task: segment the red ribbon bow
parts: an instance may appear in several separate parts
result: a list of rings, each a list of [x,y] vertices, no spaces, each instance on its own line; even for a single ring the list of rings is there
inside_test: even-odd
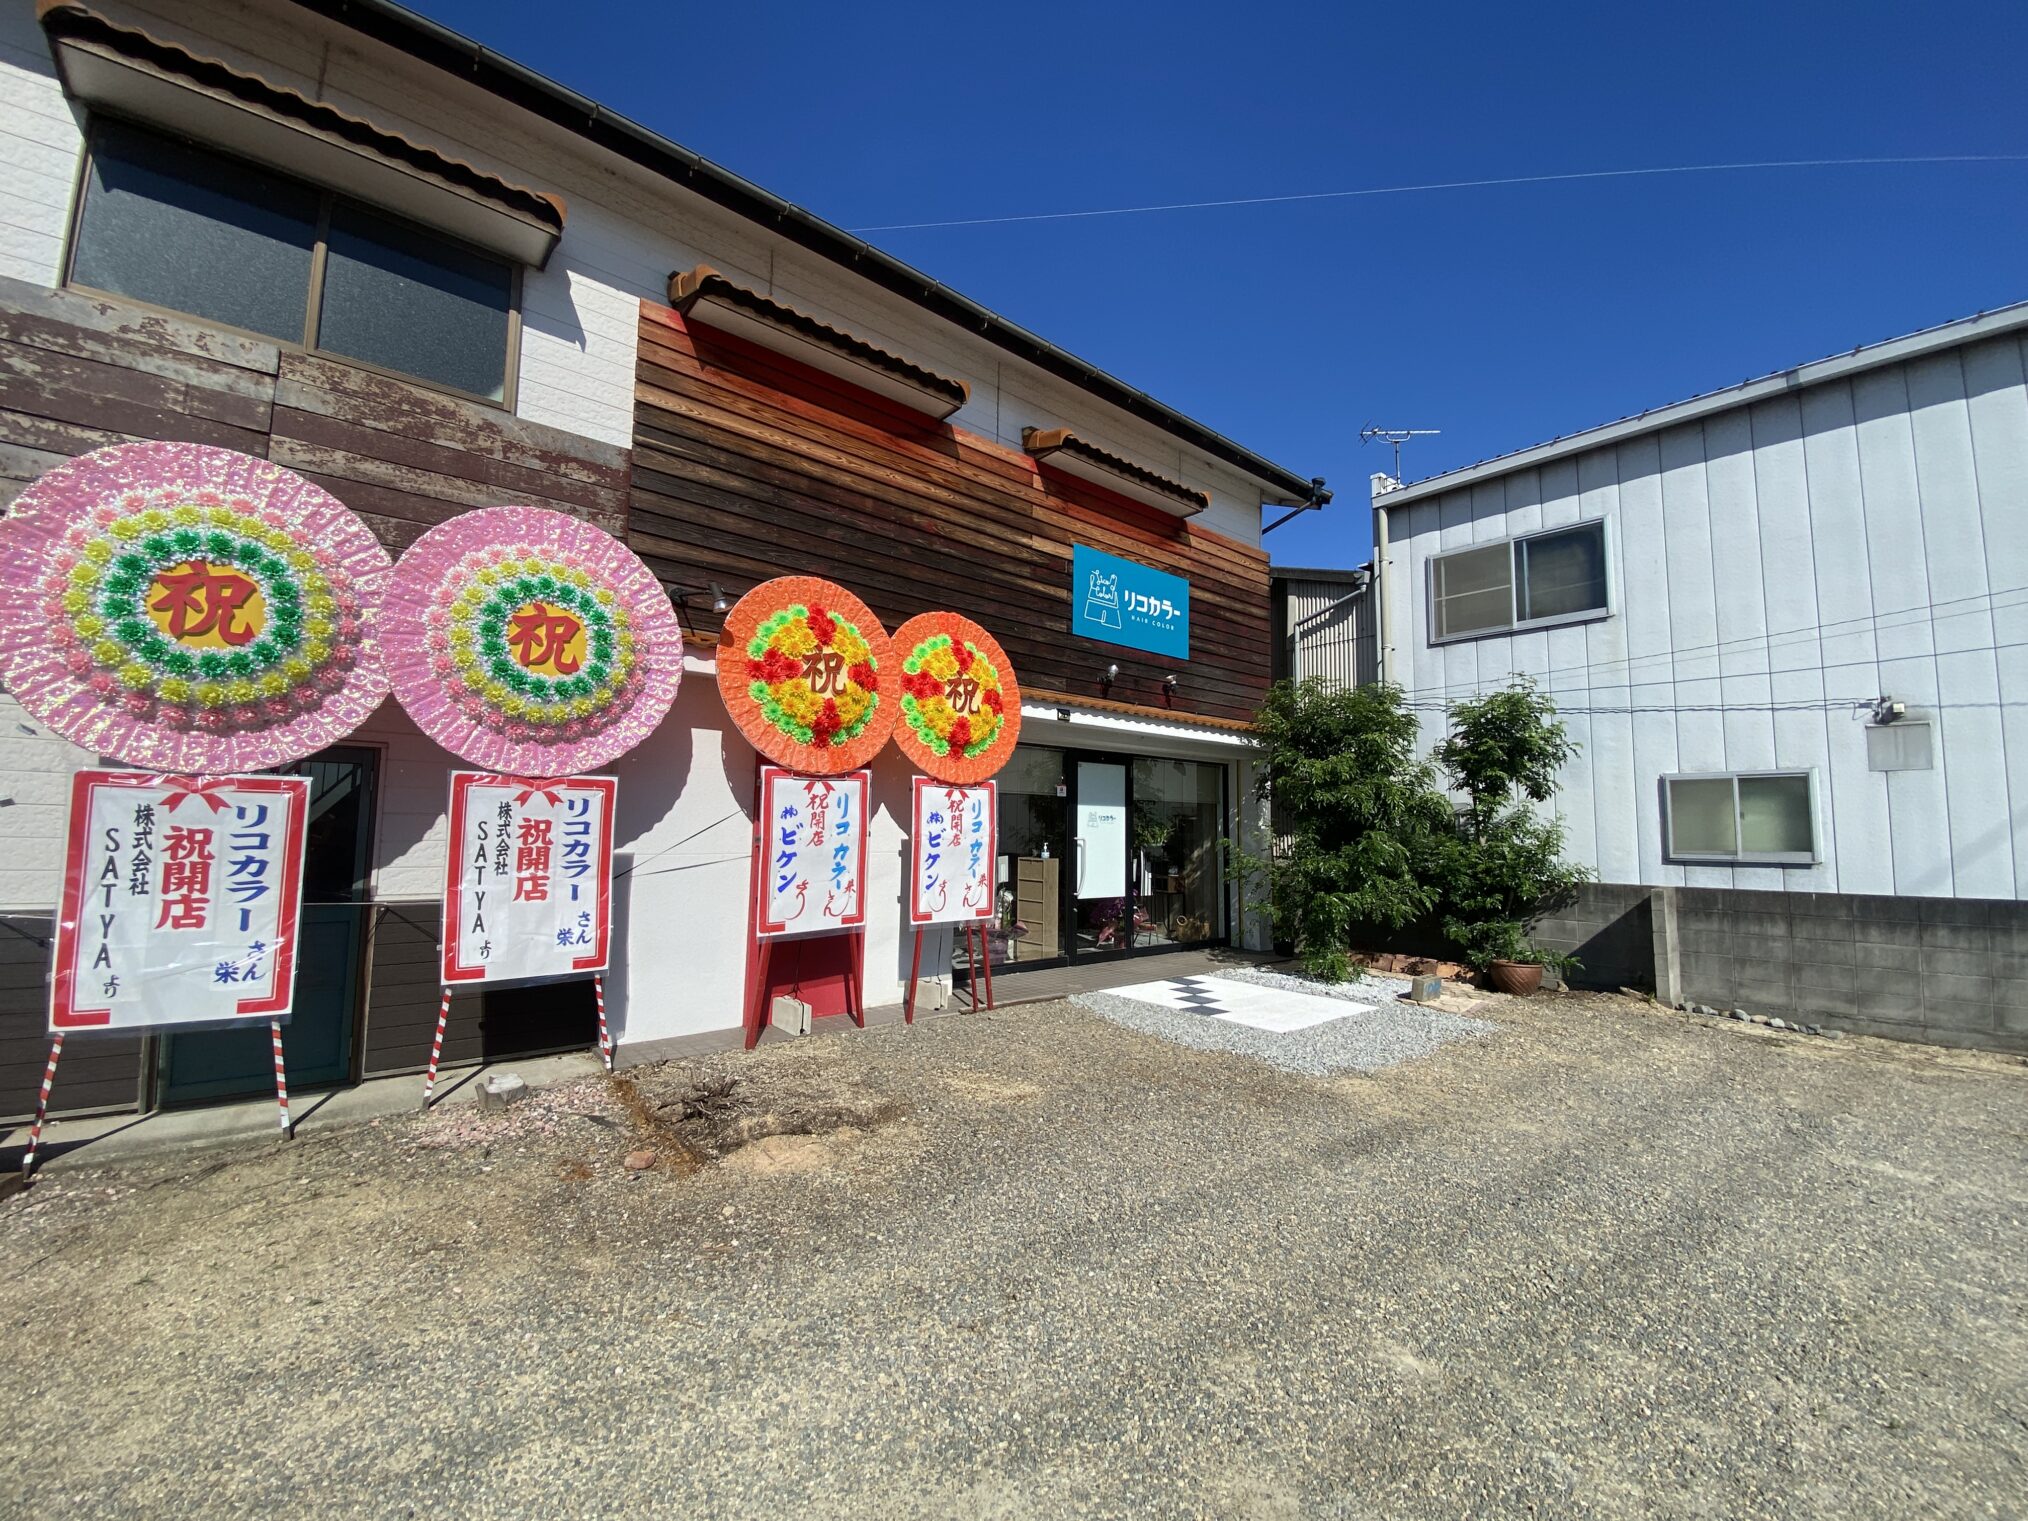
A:
[[[558,790],[560,779],[544,779],[501,774],[485,778],[486,784],[520,788],[513,800],[517,806],[526,804],[530,797],[540,794],[550,806],[557,806],[560,801]]]
[[[208,780],[185,776],[164,776],[159,783],[171,790],[165,802],[165,811],[173,813],[186,798],[195,798],[205,803],[214,814],[229,807],[227,799],[220,795],[229,784],[226,780]]]

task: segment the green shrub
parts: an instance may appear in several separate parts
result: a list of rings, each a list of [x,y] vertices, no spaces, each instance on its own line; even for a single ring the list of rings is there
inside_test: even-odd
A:
[[[1450,706],[1448,735],[1434,747],[1435,761],[1452,788],[1466,799],[1438,855],[1436,875],[1444,933],[1476,968],[1495,960],[1534,961],[1564,969],[1575,961],[1534,945],[1527,932],[1544,911],[1570,902],[1591,873],[1562,859],[1566,833],[1560,815],[1545,816],[1529,805],[1551,799],[1558,770],[1578,753],[1549,698],[1523,677],[1506,688]]]
[[[1272,859],[1241,856],[1242,875],[1252,884],[1267,883],[1266,903],[1278,935],[1295,943],[1308,971],[1325,980],[1343,980],[1351,971],[1346,951],[1353,925],[1401,926],[1432,911],[1438,898],[1423,869],[1451,814],[1430,767],[1415,755],[1417,724],[1399,689],[1387,684],[1345,689],[1316,679],[1275,685],[1256,717],[1258,791],[1273,802],[1280,836]]]
[[[1479,968],[1498,958],[1569,967],[1575,961],[1533,945],[1527,931],[1543,911],[1567,902],[1590,873],[1563,860],[1563,822],[1533,808],[1553,796],[1556,773],[1577,752],[1550,700],[1526,681],[1450,707],[1446,737],[1433,748],[1435,767],[1417,757],[1418,722],[1399,688],[1380,683],[1351,689],[1314,680],[1275,685],[1256,717],[1257,790],[1273,803],[1278,837],[1272,857],[1236,856],[1255,906],[1269,911],[1278,937],[1293,942],[1311,974],[1332,982],[1348,976],[1351,935],[1418,927],[1421,939],[1449,941],[1449,950]]]

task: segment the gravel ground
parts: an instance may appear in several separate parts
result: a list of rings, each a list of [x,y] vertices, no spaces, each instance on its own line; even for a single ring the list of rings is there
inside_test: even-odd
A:
[[[1460,1011],[1480,1005],[1480,997],[1447,998],[1456,1008],[1427,1008],[1401,1002],[1399,995],[1409,987],[1408,980],[1369,975],[1330,985],[1301,976],[1249,968],[1210,974],[1215,977],[1356,1003],[1360,1008],[1346,1017],[1294,1031],[1272,1032],[1105,992],[1078,994],[1071,1000],[1122,1026],[1196,1049],[1252,1057],[1287,1071],[1321,1077],[1343,1072],[1370,1072],[1424,1057],[1448,1042],[1493,1032],[1498,1026]]]
[[[28,1516],[634,1516],[1803,1517],[2020,1516],[2028,1485],[2028,1069],[2013,1061],[1767,1031],[1576,995],[1494,1004],[1497,1032],[1373,1074],[1317,1079],[1144,1036],[1063,1003],[951,1018],[555,1089],[495,1122],[453,1114],[126,1168],[60,1171],[0,1207],[0,1266],[16,1285],[15,1320],[0,1355],[12,1401],[0,1451],[0,1514]]]

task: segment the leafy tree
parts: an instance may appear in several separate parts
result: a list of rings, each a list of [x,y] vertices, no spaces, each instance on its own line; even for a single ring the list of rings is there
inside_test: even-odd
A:
[[[1569,962],[1532,944],[1527,931],[1544,910],[1570,901],[1590,873],[1563,860],[1564,828],[1561,816],[1545,816],[1532,807],[1553,796],[1557,771],[1578,752],[1549,698],[1523,677],[1504,689],[1451,705],[1449,731],[1432,752],[1448,783],[1466,799],[1436,856],[1443,930],[1479,968],[1496,959]]]
[[[1348,943],[1354,925],[1402,926],[1433,911],[1439,894],[1427,871],[1450,824],[1451,810],[1429,765],[1415,755],[1418,724],[1397,686],[1371,685],[1348,689],[1314,679],[1274,686],[1256,717],[1257,790],[1274,803],[1280,837],[1272,860],[1241,857],[1241,870],[1251,881],[1267,880],[1267,901],[1278,935],[1295,942],[1309,972],[1327,981],[1341,980],[1349,974]]]

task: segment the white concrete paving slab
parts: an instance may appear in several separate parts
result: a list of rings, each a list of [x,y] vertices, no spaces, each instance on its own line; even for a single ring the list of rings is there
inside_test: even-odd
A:
[[[1276,988],[1255,985],[1213,975],[1202,975],[1132,985],[1108,990],[1117,996],[1273,1033],[1291,1033],[1331,1021],[1375,1012],[1374,1006]]]

